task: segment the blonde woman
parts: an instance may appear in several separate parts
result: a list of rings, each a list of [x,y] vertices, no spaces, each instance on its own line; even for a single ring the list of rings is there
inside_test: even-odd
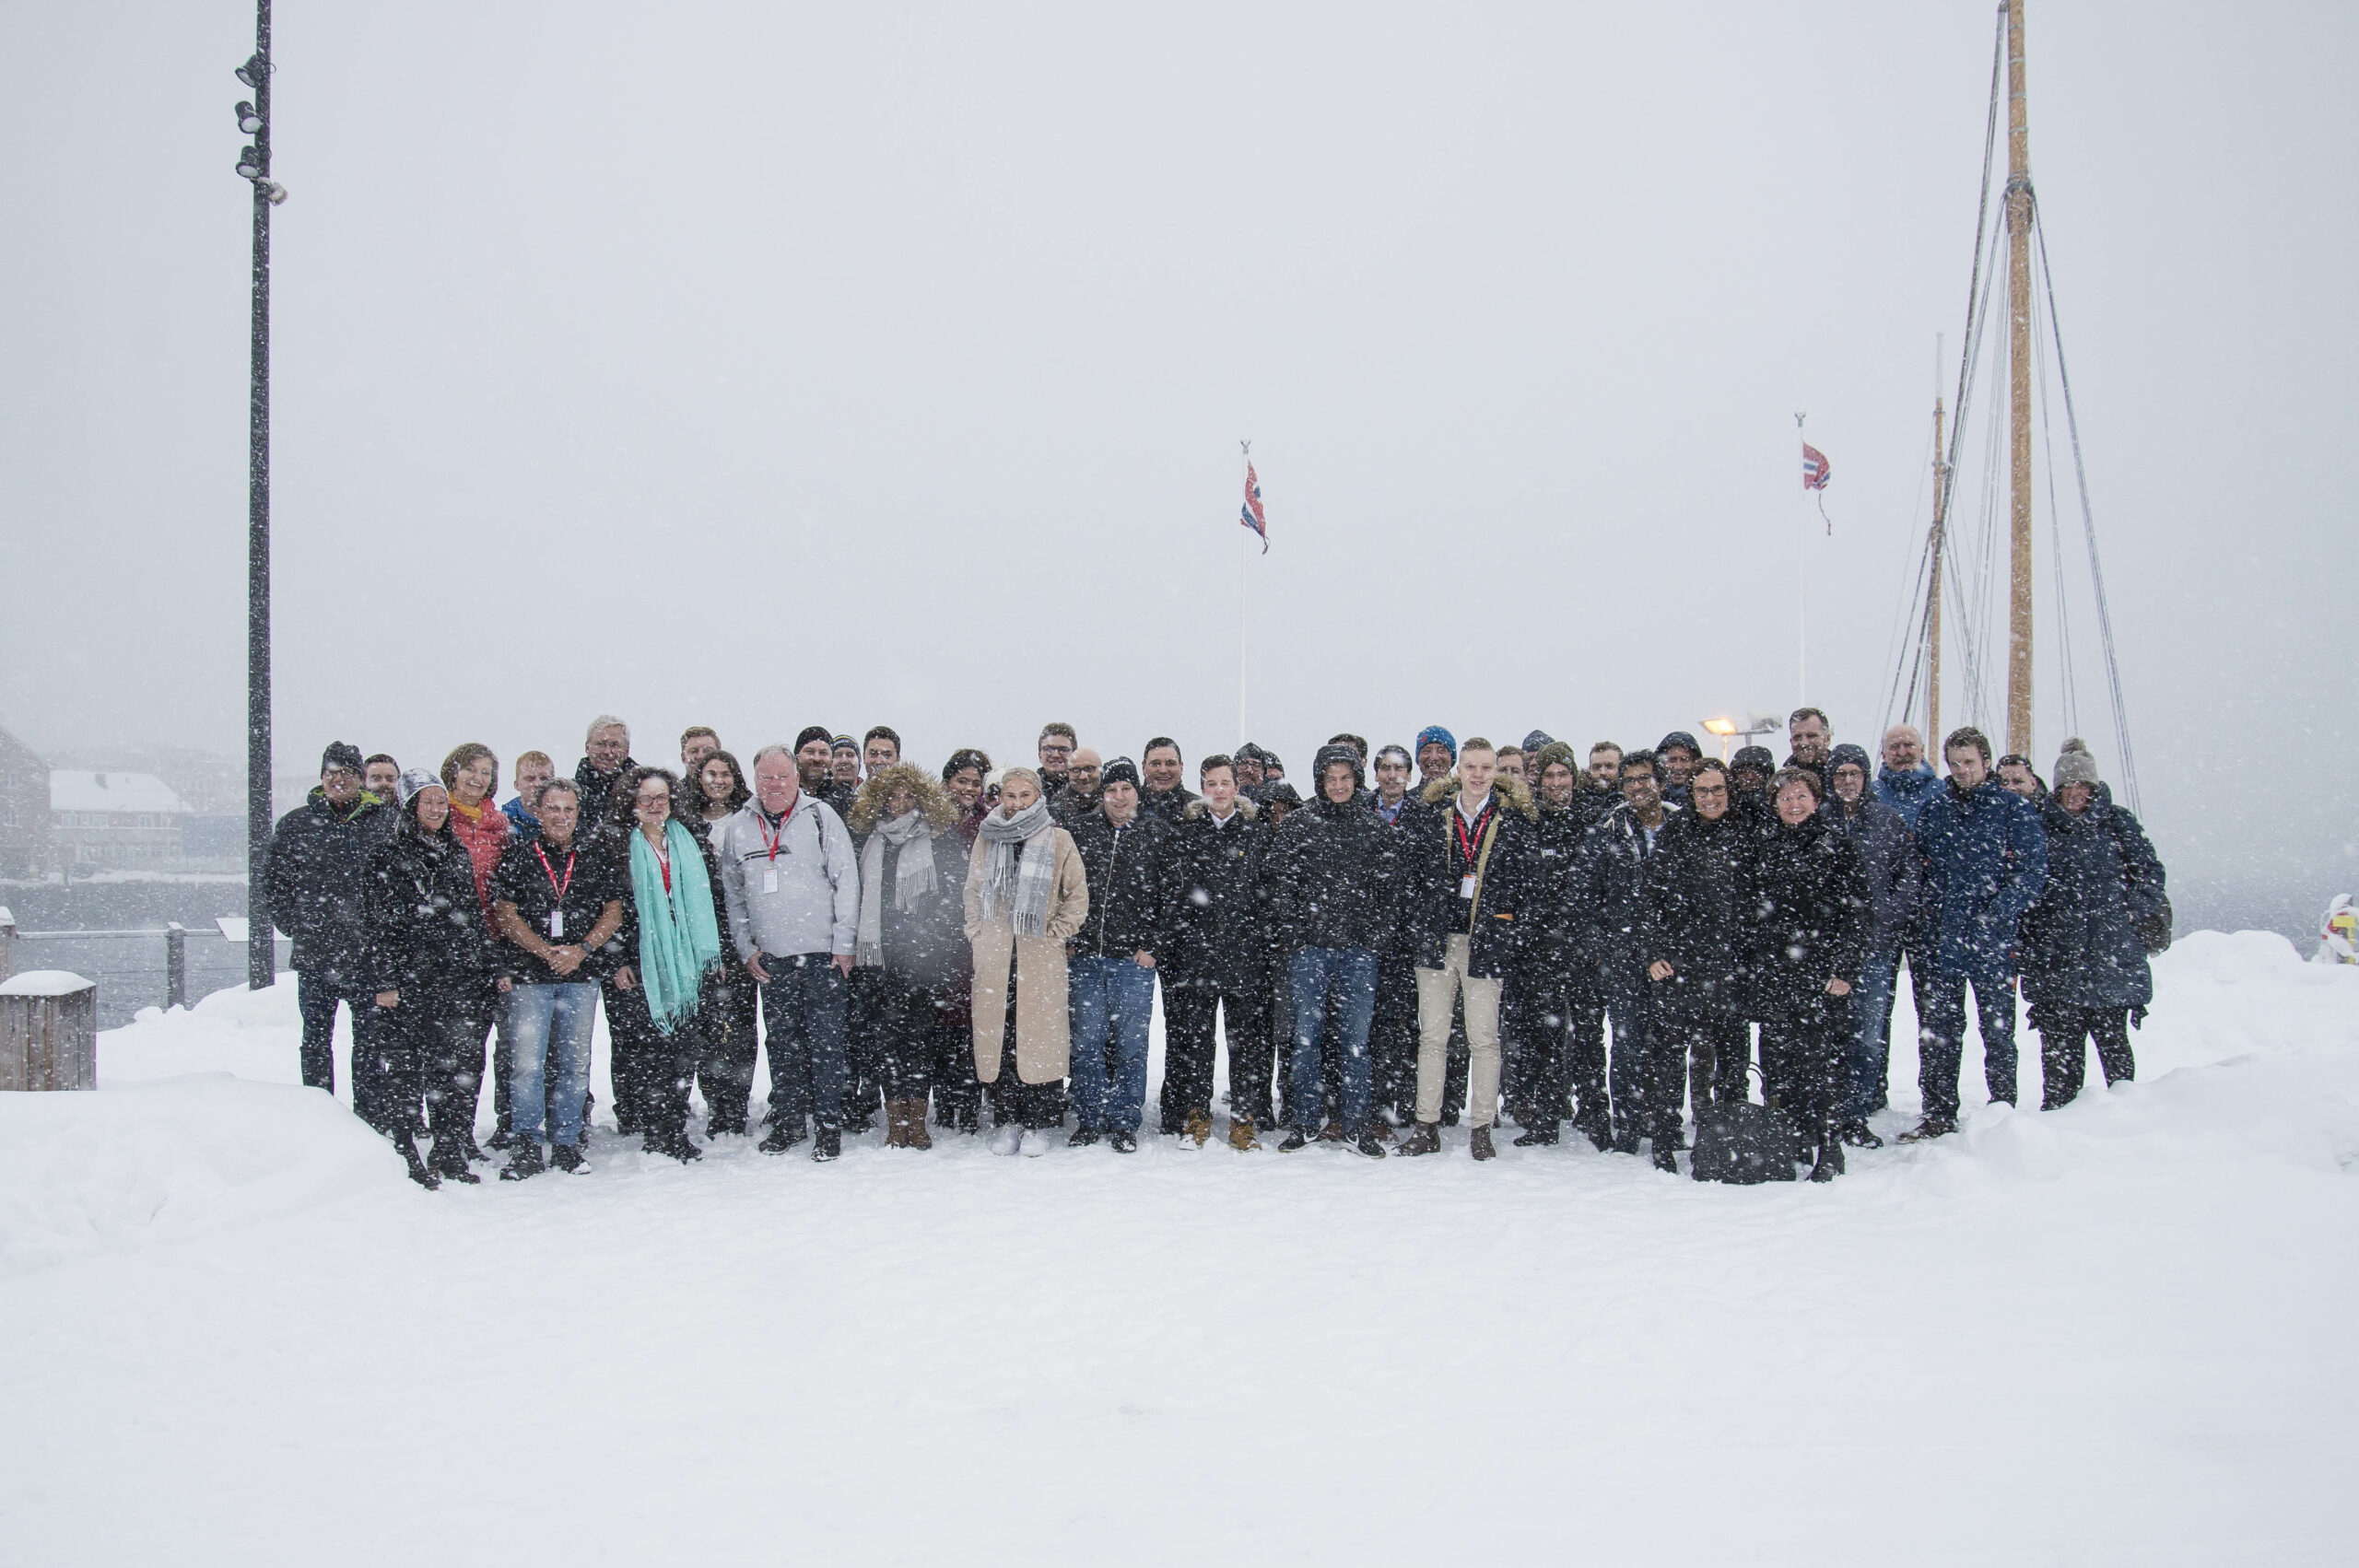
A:
[[[1065,946],[1086,919],[1089,898],[1082,860],[1071,835],[1050,817],[1039,774],[1028,767],[1011,767],[1001,779],[999,803],[981,824],[964,886],[965,932],[973,951],[973,1039],[978,1079],[991,1089],[995,1125],[994,1153],[1037,1155],[1047,1153],[1048,1129],[1059,1117],[1062,1084],[1069,1064],[1070,1033]]]

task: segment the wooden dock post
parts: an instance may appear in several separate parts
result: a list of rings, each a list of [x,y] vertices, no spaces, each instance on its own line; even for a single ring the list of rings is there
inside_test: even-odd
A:
[[[97,988],[94,982],[69,972],[35,970],[0,981],[0,1091],[94,1090],[96,1086]]]

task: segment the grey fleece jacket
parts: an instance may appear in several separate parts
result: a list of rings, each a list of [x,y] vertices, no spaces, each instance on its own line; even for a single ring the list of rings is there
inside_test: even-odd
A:
[[[805,790],[785,821],[773,856],[767,821],[752,801],[718,825],[710,838],[722,875],[733,941],[741,959],[760,953],[782,957],[817,953],[848,956],[854,952],[860,901],[860,874],[851,837],[834,809]]]

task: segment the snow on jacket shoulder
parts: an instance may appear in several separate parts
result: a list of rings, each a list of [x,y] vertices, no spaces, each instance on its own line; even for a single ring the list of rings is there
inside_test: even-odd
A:
[[[757,802],[750,802],[717,825],[712,838],[714,857],[720,867],[732,938],[741,959],[765,954],[786,956],[816,953],[845,957],[855,951],[860,899],[860,876],[853,842],[840,816],[827,803],[805,791],[783,821],[773,842],[769,822]]]

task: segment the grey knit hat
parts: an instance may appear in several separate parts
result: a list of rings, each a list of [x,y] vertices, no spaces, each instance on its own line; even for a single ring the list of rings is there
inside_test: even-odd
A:
[[[400,805],[406,808],[420,791],[426,787],[443,788],[442,781],[436,774],[421,769],[410,769],[400,774],[397,784],[397,793]]]
[[[2085,742],[2077,737],[2064,742],[2052,772],[2052,788],[2060,790],[2070,784],[2097,785],[2100,781],[2097,765]]]

